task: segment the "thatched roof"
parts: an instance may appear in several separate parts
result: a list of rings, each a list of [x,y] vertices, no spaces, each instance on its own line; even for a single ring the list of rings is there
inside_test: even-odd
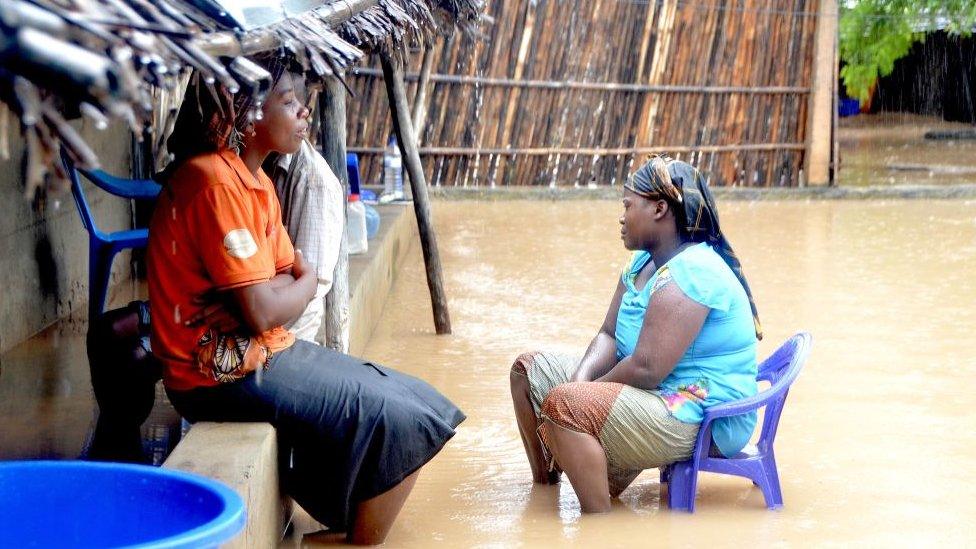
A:
[[[0,136],[7,135],[7,125],[18,118],[29,156],[25,185],[28,196],[45,186],[64,187],[57,155],[61,146],[81,166],[95,168],[99,160],[64,118],[78,115],[93,119],[101,127],[109,117],[126,120],[138,136],[153,116],[153,89],[172,89],[189,70],[199,71],[202,77],[241,93],[263,94],[267,87],[267,73],[243,57],[278,47],[290,53],[313,75],[342,74],[347,66],[375,49],[401,49],[406,42],[426,42],[438,28],[455,27],[470,31],[479,20],[482,0],[267,0],[255,9],[226,9],[216,0],[7,0],[0,4]],[[230,8],[258,3],[223,0]],[[10,156],[0,137],[0,158]]]

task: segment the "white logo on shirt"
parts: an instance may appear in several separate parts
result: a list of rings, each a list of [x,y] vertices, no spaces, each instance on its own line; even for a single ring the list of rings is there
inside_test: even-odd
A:
[[[247,229],[242,228],[233,230],[227,233],[223,240],[223,244],[228,254],[233,257],[240,259],[248,259],[257,253],[258,249],[257,245],[252,235]]]

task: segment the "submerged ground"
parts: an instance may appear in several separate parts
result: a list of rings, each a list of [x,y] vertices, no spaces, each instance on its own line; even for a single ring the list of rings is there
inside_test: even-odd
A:
[[[968,473],[976,447],[976,411],[971,404],[969,381],[976,373],[971,327],[976,323],[976,201],[824,201],[818,202],[720,203],[722,219],[752,283],[766,332],[759,354],[763,357],[795,331],[813,332],[814,352],[789,397],[776,444],[786,506],[779,512],[765,510],[760,492],[746,480],[706,474],[699,485],[698,511],[693,515],[674,513],[661,503],[656,470],[643,473],[608,516],[582,516],[568,481],[557,487],[532,486],[510,408],[507,383],[509,363],[520,352],[541,347],[581,352],[601,322],[617,274],[627,258],[618,238],[618,205],[610,202],[437,202],[435,212],[454,327],[453,336],[434,336],[419,246],[402,270],[367,355],[428,380],[460,404],[470,417],[444,452],[425,469],[388,543],[396,547],[530,547],[557,544],[604,547],[664,544],[679,546],[804,544],[839,545],[907,545],[967,542],[966,526],[976,511],[976,481]]]
[[[741,257],[753,288],[767,335],[759,350],[763,357],[796,330],[813,332],[814,352],[789,397],[776,445],[786,507],[777,513],[765,510],[759,491],[746,480],[705,474],[699,485],[698,511],[693,515],[672,513],[662,504],[655,470],[641,476],[608,515],[582,517],[568,481],[557,487],[532,487],[511,411],[507,383],[510,363],[521,351],[543,348],[580,352],[602,320],[617,275],[628,258],[618,238],[618,203],[610,201],[566,201],[436,202],[434,210],[454,329],[453,336],[434,336],[420,249],[415,245],[399,275],[380,324],[365,355],[428,380],[457,402],[470,416],[445,450],[425,469],[387,544],[392,547],[528,547],[569,544],[608,547],[660,544],[677,545],[917,545],[923,543],[968,543],[967,526],[976,512],[976,480],[969,472],[976,449],[976,409],[972,405],[970,381],[976,374],[976,346],[970,333],[976,321],[976,200],[808,201],[720,202],[723,225]],[[84,352],[84,323],[70,319],[4,355],[0,367],[0,460],[22,457],[76,458],[86,449],[95,417]],[[160,459],[175,436],[173,418],[157,414],[142,429],[148,449]]]

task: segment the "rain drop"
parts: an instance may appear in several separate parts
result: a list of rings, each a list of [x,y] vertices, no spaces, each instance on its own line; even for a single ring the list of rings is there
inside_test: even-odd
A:
[[[176,324],[180,324],[181,323],[181,319],[180,306],[177,304],[174,308],[174,320]]]
[[[177,247],[176,242],[174,239],[172,242],[172,254],[175,255],[176,255],[177,251]]]
[[[171,210],[171,216],[174,221],[176,220],[176,210],[174,206]]]

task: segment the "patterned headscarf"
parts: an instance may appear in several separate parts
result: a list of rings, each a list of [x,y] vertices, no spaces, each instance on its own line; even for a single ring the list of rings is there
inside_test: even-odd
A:
[[[195,73],[188,86],[172,133],[167,141],[167,148],[173,159],[165,170],[155,178],[163,183],[186,160],[199,154],[226,149],[239,150],[242,135],[259,111],[260,105],[254,105],[255,94],[244,90],[235,94],[219,84],[208,82],[199,73]],[[251,59],[271,74],[272,88],[288,67],[288,60],[276,52]]]
[[[674,212],[680,236],[687,241],[709,243],[723,259],[739,280],[748,297],[753,316],[757,339],[762,339],[762,330],[753,296],[740,262],[730,244],[721,231],[716,206],[704,177],[693,165],[664,157],[656,156],[646,163],[626,181],[624,187],[638,195],[654,200],[661,199],[668,201]]]

